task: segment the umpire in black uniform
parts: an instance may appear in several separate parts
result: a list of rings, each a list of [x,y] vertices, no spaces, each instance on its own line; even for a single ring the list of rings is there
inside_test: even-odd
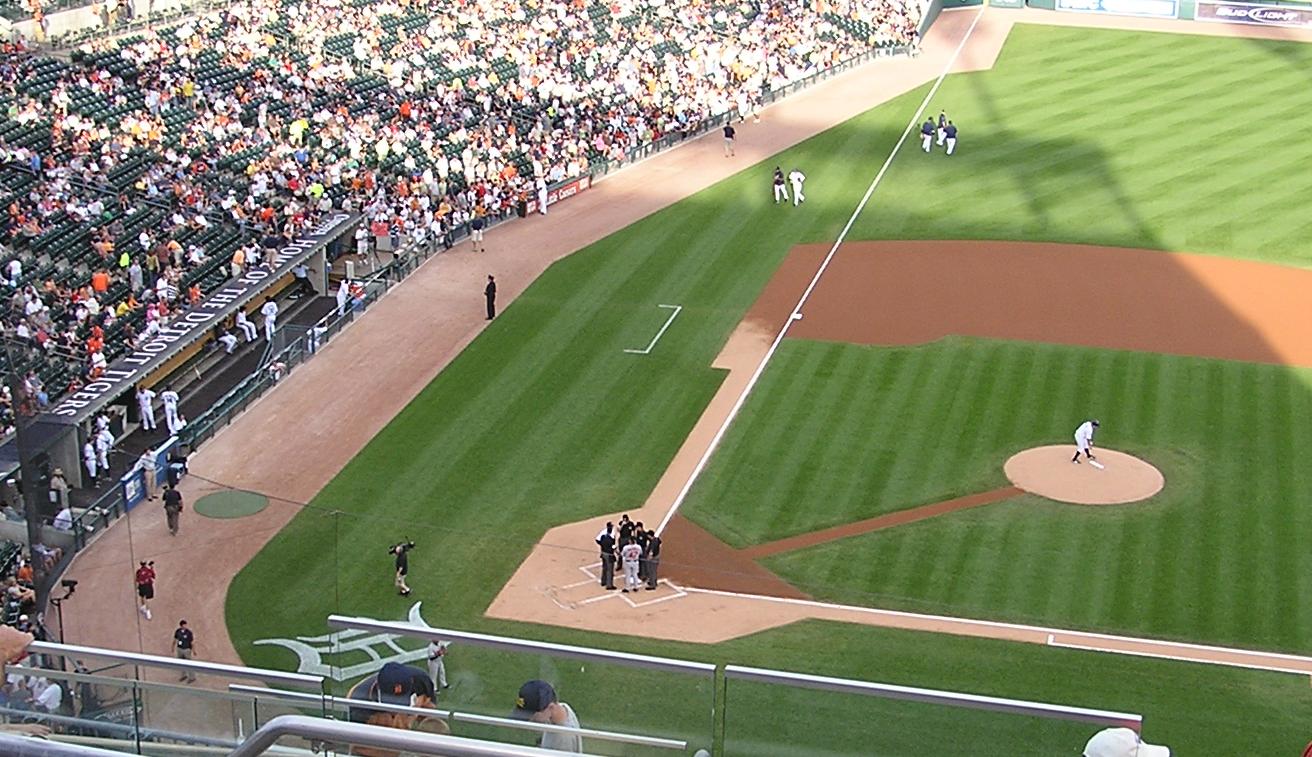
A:
[[[601,569],[600,585],[607,590],[615,590],[614,579],[614,570],[616,554],[616,542],[612,532],[613,524],[607,523],[606,530],[596,538],[596,542],[600,549]]]
[[[661,539],[652,529],[646,532],[646,544],[642,563],[645,567],[644,574],[647,584],[646,589],[649,591],[657,589],[657,585],[661,546]]]

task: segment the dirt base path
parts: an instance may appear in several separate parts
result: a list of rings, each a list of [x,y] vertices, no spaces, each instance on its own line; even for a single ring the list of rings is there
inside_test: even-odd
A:
[[[754,560],[773,555],[807,548],[832,541],[908,524],[1001,501],[1022,494],[1022,490],[1013,485],[992,490],[890,513],[834,527],[806,533],[754,546],[741,550],[743,555]]]

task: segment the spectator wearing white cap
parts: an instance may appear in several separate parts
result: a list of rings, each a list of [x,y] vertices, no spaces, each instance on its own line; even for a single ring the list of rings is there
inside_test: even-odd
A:
[[[1127,727],[1106,728],[1093,736],[1087,743],[1083,751],[1083,757],[1170,757],[1171,751],[1168,747],[1144,743],[1137,732]]]

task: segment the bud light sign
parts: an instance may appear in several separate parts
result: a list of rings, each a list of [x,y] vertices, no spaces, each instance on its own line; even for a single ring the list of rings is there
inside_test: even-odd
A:
[[[1312,8],[1252,4],[1211,0],[1199,0],[1195,17],[1200,21],[1303,28],[1312,28]]]

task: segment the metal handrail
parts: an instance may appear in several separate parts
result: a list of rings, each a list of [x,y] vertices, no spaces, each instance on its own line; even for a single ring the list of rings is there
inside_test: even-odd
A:
[[[28,648],[29,652],[79,658],[86,657],[113,660],[129,664],[229,677],[251,679],[273,682],[305,689],[324,690],[324,677],[218,663],[83,646],[61,644],[49,642],[32,642]]]
[[[11,719],[30,719],[38,723],[110,733],[122,736],[122,741],[165,739],[182,743],[197,744],[226,749],[234,749],[238,744],[233,741],[153,728],[146,728],[114,722],[93,720],[85,718],[4,707],[0,707],[0,714]],[[0,754],[9,754],[0,748]]]
[[[123,753],[94,747],[64,743],[36,738],[0,733],[0,753],[8,757],[123,757]]]
[[[510,651],[544,654],[588,661],[618,664],[623,666],[689,674],[714,676],[716,665],[638,654],[511,638],[471,632],[417,626],[406,622],[379,621],[366,618],[337,615],[330,615],[327,622],[329,628],[362,630],[434,641],[457,641],[475,646]]]
[[[338,711],[349,710],[352,706],[363,709],[440,718],[454,721],[545,733],[575,734],[583,737],[625,744],[683,751],[689,746],[685,740],[670,739],[583,728],[578,728],[446,710],[398,705],[315,695],[235,684],[230,684],[228,690],[233,693],[249,695],[253,698],[264,698],[324,705]]]
[[[1138,732],[1142,724],[1142,715],[954,692],[877,683],[732,665],[726,665],[725,679],[741,680],[923,703],[1088,723],[1106,726],[1129,727]]]
[[[230,757],[254,757],[263,753],[279,739],[286,736],[294,736],[309,740],[351,744],[405,752],[446,757],[559,757],[559,751],[514,745],[339,721],[318,719],[303,716],[281,715],[269,721],[252,734],[243,744],[231,753]],[[29,754],[20,757],[52,757],[48,755]]]

